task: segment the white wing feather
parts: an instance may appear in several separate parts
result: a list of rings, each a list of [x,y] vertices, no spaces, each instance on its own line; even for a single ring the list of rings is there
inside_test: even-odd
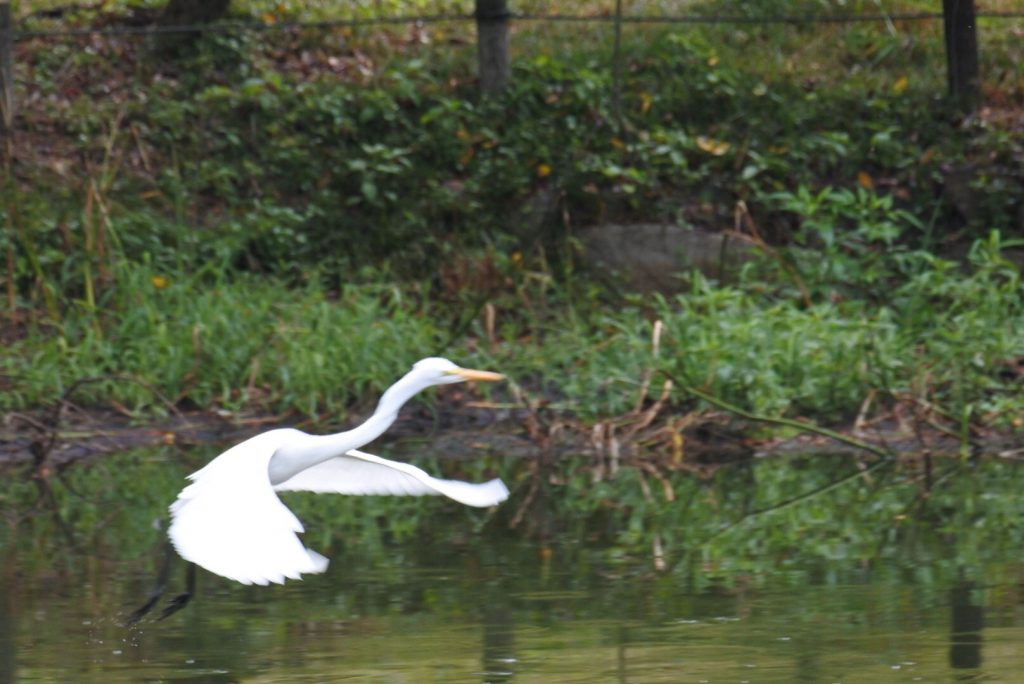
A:
[[[172,520],[168,533],[176,550],[183,558],[219,575],[247,584],[283,583],[285,579],[300,579],[302,574],[323,572],[329,563],[325,557],[303,546],[297,534],[304,531],[300,520],[277,498],[276,491],[306,491],[360,495],[443,495],[470,506],[487,507],[508,499],[508,488],[498,479],[479,484],[434,478],[420,468],[354,450],[304,470],[276,487],[271,484],[268,469],[271,457],[283,445],[305,437],[305,433],[289,428],[262,433],[229,449],[188,478],[193,482],[184,488],[170,508]]]
[[[302,471],[273,488],[278,491],[306,491],[355,495],[442,495],[469,506],[484,507],[495,505],[507,499],[510,492],[499,478],[480,484],[434,478],[421,469],[408,463],[397,462],[356,450],[351,450],[341,456],[335,457]]]
[[[269,461],[282,442],[294,437],[293,430],[273,430],[236,445],[190,476],[192,483],[183,490],[170,508],[172,519],[169,536],[177,552],[184,558],[216,574],[247,584],[283,583],[285,578],[299,579],[303,573],[319,573],[326,569],[328,562],[323,556],[304,547],[296,534],[303,531],[302,524],[274,493],[267,472]]]

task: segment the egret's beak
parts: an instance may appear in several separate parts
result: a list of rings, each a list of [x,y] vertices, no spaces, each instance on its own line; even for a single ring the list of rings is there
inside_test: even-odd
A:
[[[465,380],[471,380],[489,382],[499,381],[505,379],[505,376],[499,373],[487,371],[461,368],[446,371],[447,374],[457,376]]]

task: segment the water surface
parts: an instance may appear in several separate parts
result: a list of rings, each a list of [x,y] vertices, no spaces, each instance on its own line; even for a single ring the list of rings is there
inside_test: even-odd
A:
[[[244,681],[445,682],[857,682],[1016,681],[1024,667],[1024,608],[1019,580],[1022,568],[1002,573],[994,585],[966,581],[947,586],[921,586],[898,567],[851,573],[856,582],[808,584],[780,589],[737,586],[728,590],[694,593],[671,577],[624,573],[587,559],[588,551],[567,545],[551,551],[522,545],[517,548],[394,548],[394,560],[336,556],[328,574],[279,587],[240,587],[205,574],[195,603],[170,619],[126,629],[118,621],[144,596],[150,576],[137,567],[108,566],[84,557],[81,577],[6,578],[3,600],[3,681],[35,682]]]
[[[995,465],[949,475],[928,492],[902,471],[880,472],[774,510],[770,506],[836,478],[823,463],[763,463],[708,483],[681,475],[671,502],[623,475],[619,490],[581,480],[581,489],[551,488],[546,502],[537,499],[533,533],[507,531],[507,521],[432,500],[421,513],[398,500],[290,498],[308,526],[307,543],[332,558],[327,573],[282,586],[244,587],[201,571],[197,598],[171,619],[125,628],[121,621],[146,598],[162,554],[147,515],[159,514],[192,464],[150,453],[81,470],[55,498],[61,505],[65,533],[43,513],[22,521],[0,568],[0,682],[766,682],[1018,682],[1024,669],[1024,580],[1019,469]],[[653,572],[652,538],[665,540],[665,572]],[[168,594],[182,590],[184,565],[177,560]],[[601,495],[583,524],[584,507],[570,498]],[[330,506],[340,501],[343,507],[317,519],[310,511]],[[622,512],[613,527],[605,508]],[[545,514],[562,516],[540,529]],[[522,501],[522,484],[509,505]],[[854,466],[837,460],[841,473]]]

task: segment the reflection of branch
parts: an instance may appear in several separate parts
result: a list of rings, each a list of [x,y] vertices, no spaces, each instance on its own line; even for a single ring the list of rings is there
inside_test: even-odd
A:
[[[521,522],[537,493],[541,477],[540,470],[538,462],[534,461],[531,471],[531,480],[529,489],[521,504],[508,524],[509,529],[515,529]]]
[[[832,491],[885,465],[890,465],[895,462],[890,459],[881,459],[866,467],[859,467],[856,471],[809,491],[794,496],[779,503],[747,513],[734,521],[721,527],[702,540],[691,545],[695,548],[702,548],[720,536],[736,528],[750,520],[787,508]],[[686,558],[688,554],[679,554],[669,566],[661,568],[658,572],[670,571]],[[690,500],[691,505],[696,498],[696,489]]]
[[[946,470],[927,488],[921,488],[916,496],[904,507],[903,512],[895,515],[893,519],[898,523],[900,523],[914,512],[915,509],[922,507],[924,503],[932,499],[932,491],[938,486],[962,470],[959,465],[954,465]],[[879,541],[875,552],[874,557],[880,557],[885,540],[884,535]]]
[[[84,385],[111,380],[132,382],[151,392],[172,413],[188,423],[177,407],[152,385],[131,376],[115,375],[104,375],[81,378],[75,381],[61,394],[47,420],[40,421],[22,414],[11,415],[31,426],[41,434],[29,447],[33,457],[32,473],[39,490],[39,497],[36,503],[37,510],[44,505],[52,509],[58,527],[67,538],[69,545],[74,546],[74,536],[71,529],[61,515],[59,503],[49,481],[53,473],[49,465],[49,458],[60,437],[60,426],[62,410],[70,403],[70,399],[74,392]],[[65,486],[77,496],[76,492],[64,482]],[[60,475],[60,467],[55,474]]]
[[[752,519],[798,504],[807,500],[827,493],[855,479],[864,477],[874,470],[894,462],[892,453],[880,447],[817,425],[786,418],[766,416],[747,411],[697,388],[681,383],[665,370],[658,370],[677,387],[719,408],[749,420],[780,425],[822,435],[850,446],[870,452],[881,458],[867,467],[858,462],[858,467],[854,472],[809,491],[794,496],[781,502],[746,514],[716,531],[696,546],[704,546],[719,536]],[[684,556],[680,556],[672,564],[673,568]]]
[[[725,401],[697,388],[680,383],[666,370],[659,371],[673,381],[675,385],[679,387],[686,392],[694,395],[715,406],[744,418],[751,420],[785,426],[808,432],[819,434],[853,447],[871,452],[885,459],[892,458],[893,454],[885,449],[844,434],[816,425],[788,418],[768,416],[752,413]]]
[[[35,478],[39,493],[39,497],[37,501],[37,507],[44,503],[50,508],[58,528],[66,539],[68,546],[73,549],[78,548],[71,528],[61,513],[61,508],[48,478],[42,474],[37,474]]]
[[[713,533],[699,544],[701,547],[714,539],[751,519],[775,512],[829,492],[884,465],[894,462],[886,459],[877,461],[864,469],[859,468],[854,472],[807,492],[794,496],[779,503],[747,513],[733,522],[726,525]]]

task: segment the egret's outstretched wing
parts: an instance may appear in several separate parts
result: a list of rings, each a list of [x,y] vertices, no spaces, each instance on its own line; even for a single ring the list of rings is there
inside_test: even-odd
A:
[[[307,491],[356,495],[442,495],[469,506],[486,507],[498,504],[508,498],[509,490],[499,478],[480,484],[434,478],[418,467],[405,463],[393,461],[356,450],[351,450],[341,456],[333,457],[301,472],[275,487],[276,491]]]
[[[302,573],[323,573],[328,563],[326,558],[304,547],[297,535],[303,531],[300,521],[276,496],[267,473],[269,460],[282,443],[294,434],[292,430],[274,430],[257,436],[231,448],[204,468],[190,476],[192,483],[183,490],[170,508],[172,519],[169,536],[177,552],[184,558],[212,572],[246,584],[284,583],[285,578],[299,579]]]

